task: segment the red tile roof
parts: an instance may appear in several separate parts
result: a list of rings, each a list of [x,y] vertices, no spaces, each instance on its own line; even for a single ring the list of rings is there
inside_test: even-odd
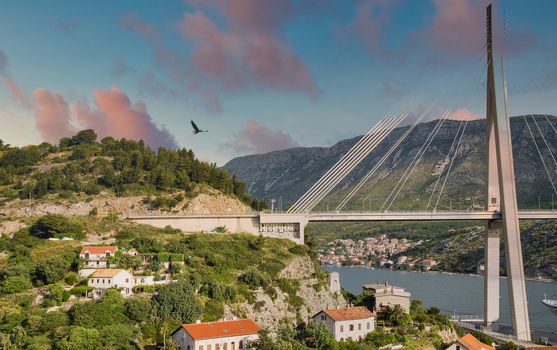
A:
[[[118,246],[84,246],[81,251],[80,254],[84,254],[87,252],[91,254],[103,254],[110,250],[111,253],[115,253],[118,248],[116,247]]]
[[[463,345],[466,349],[471,350],[495,350],[495,348],[480,341],[471,334],[469,333],[459,339],[458,340],[459,343]]]
[[[240,320],[234,320],[215,322],[211,322],[192,324],[183,324],[182,327],[192,338],[197,340],[202,339],[206,339],[219,338],[233,336],[256,334],[261,328],[253,321],[249,319],[242,319]]]
[[[365,307],[351,307],[353,308],[333,309],[324,309],[323,312],[336,321],[353,320],[362,319],[366,319],[375,315]]]

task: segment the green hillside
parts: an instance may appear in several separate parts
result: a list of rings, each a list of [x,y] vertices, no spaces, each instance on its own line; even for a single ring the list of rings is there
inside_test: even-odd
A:
[[[58,145],[43,143],[37,146],[11,147],[0,140],[0,207],[15,199],[29,200],[52,199],[59,198],[78,201],[103,193],[118,197],[127,196],[154,196],[180,192],[181,198],[151,198],[155,206],[171,206],[185,197],[193,196],[200,185],[206,185],[227,195],[232,196],[253,207],[265,207],[265,202],[256,200],[245,191],[245,185],[214,164],[208,164],[197,159],[192,151],[184,149],[173,150],[162,148],[155,151],[146,146],[143,141],[119,140],[109,137],[103,138],[99,143],[93,130],[83,130],[73,137],[61,139]]]

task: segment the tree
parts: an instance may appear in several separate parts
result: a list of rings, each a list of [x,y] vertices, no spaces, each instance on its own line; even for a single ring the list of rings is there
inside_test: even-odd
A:
[[[323,349],[323,350],[327,349],[331,339],[328,333],[326,326],[322,323],[318,323],[310,321],[306,328],[306,334],[309,339],[309,343],[308,346],[312,346],[317,349]]]
[[[55,283],[63,279],[65,276],[66,271],[70,269],[71,263],[60,257],[55,257],[39,263],[35,268],[34,277],[36,281],[40,281],[44,284],[50,284]]]
[[[141,323],[146,322],[151,314],[152,307],[151,302],[148,298],[144,297],[130,297],[125,302],[125,313],[127,317],[136,322]]]
[[[168,284],[161,287],[157,293],[152,298],[153,305],[156,313],[160,318],[174,320],[183,323],[191,323],[197,320],[202,310],[199,302],[193,288],[189,283],[183,281],[181,282]]]
[[[70,141],[70,145],[95,144],[94,143],[96,142],[97,138],[97,134],[91,129],[85,129],[87,130],[82,130],[78,132],[75,136],[72,137]]]
[[[31,235],[45,239],[62,235],[68,235],[77,238],[81,238],[83,235],[83,229],[81,225],[75,223],[71,223],[65,216],[57,214],[48,214],[38,219],[31,227],[29,231]]]
[[[65,338],[58,342],[57,347],[64,350],[93,350],[97,349],[101,339],[99,331],[93,328],[87,328],[79,326],[71,328],[69,335]]]

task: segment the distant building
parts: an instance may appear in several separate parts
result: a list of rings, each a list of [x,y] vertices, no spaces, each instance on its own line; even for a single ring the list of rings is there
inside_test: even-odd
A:
[[[105,268],[110,267],[108,260],[109,258],[114,256],[119,247],[115,246],[84,246],[80,252],[79,257],[85,261],[84,268]]]
[[[411,294],[405,291],[404,288],[391,285],[387,283],[381,283],[379,284],[367,284],[362,286],[364,291],[371,291],[374,293],[375,307],[377,309],[384,307],[391,307],[395,305],[400,305],[405,312],[409,314],[410,306],[410,300]]]
[[[179,350],[228,350],[251,349],[250,344],[259,338],[258,334],[260,327],[253,321],[249,319],[244,319],[240,320],[235,320],[189,324],[184,324],[173,333],[172,336],[176,343]]]
[[[495,350],[495,348],[480,341],[471,334],[469,333],[459,339],[445,350]]]
[[[321,311],[312,317],[313,321],[317,323],[324,323],[330,336],[335,338],[337,341],[354,340],[362,340],[366,335],[374,330],[376,318],[374,313],[369,310],[365,307],[351,307],[353,308],[331,309],[326,309]]]
[[[431,270],[437,263],[435,260],[429,259],[425,259],[421,261],[421,267],[427,271]]]
[[[132,293],[134,286],[145,285],[153,285],[155,284],[153,276],[135,276],[131,274],[126,270],[122,269],[98,269],[89,276],[88,286],[95,288],[97,290],[96,294],[100,295],[107,289],[112,288],[116,288],[120,289],[123,295],[128,295]]]

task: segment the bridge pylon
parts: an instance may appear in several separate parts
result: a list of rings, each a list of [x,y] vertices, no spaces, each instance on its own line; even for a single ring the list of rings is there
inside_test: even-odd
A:
[[[487,196],[486,200],[487,210],[493,212],[500,212],[501,220],[488,220],[486,228],[485,241],[484,298],[484,320],[486,327],[495,324],[499,319],[499,298],[500,294],[499,275],[500,237],[503,236],[506,259],[506,266],[512,322],[514,335],[520,340],[530,340],[530,330],[520,235],[511,137],[511,133],[506,101],[506,87],[504,83],[505,107],[505,113],[500,117],[497,112],[496,93],[494,73],[492,22],[492,5],[488,5],[487,10],[487,91],[486,112],[487,172]]]

